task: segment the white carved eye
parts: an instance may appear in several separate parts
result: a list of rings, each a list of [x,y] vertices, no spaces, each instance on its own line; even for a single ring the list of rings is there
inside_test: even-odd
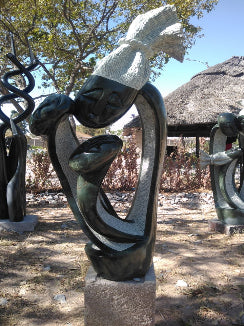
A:
[[[82,94],[84,96],[87,98],[94,100],[98,100],[100,99],[103,92],[101,89],[94,89],[96,90],[89,91]]]

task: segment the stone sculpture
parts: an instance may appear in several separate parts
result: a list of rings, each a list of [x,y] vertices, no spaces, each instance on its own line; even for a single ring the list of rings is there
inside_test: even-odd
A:
[[[210,139],[210,155],[206,155],[206,153],[202,153],[201,158],[201,162],[202,166],[210,164],[210,169],[211,181],[215,204],[217,214],[220,221],[227,225],[244,225],[244,193],[243,176],[244,178],[243,163],[244,135],[244,113],[242,109],[238,116],[231,113],[223,113],[219,115],[217,125],[214,126],[211,132]],[[234,181],[238,178],[239,182]],[[233,146],[230,144],[236,142]],[[232,147],[229,150],[228,147]]]
[[[32,116],[30,127],[32,132],[36,134],[46,134],[48,138],[48,146],[51,159],[73,212],[81,227],[89,238],[91,242],[87,244],[85,250],[94,268],[99,275],[105,278],[118,281],[144,276],[151,264],[156,230],[157,195],[166,141],[166,114],[161,94],[148,82],[150,70],[147,57],[161,50],[182,61],[184,49],[182,43],[182,35],[181,26],[177,21],[176,9],[168,5],[138,16],[132,23],[125,38],[120,42],[120,46],[97,64],[94,72],[87,80],[78,93],[74,101],[63,95],[53,95],[47,98],[37,109]],[[101,183],[108,169],[121,147],[123,142],[116,136],[112,135],[98,136],[88,140],[80,145],[71,129],[68,118],[69,114],[73,114],[83,125],[94,128],[105,127],[119,119],[133,104],[137,106],[142,122],[143,130],[143,148],[139,179],[137,188],[132,206],[126,218],[122,219],[118,216],[101,187]]]
[[[6,73],[2,79],[2,83],[9,92],[9,94],[5,95],[0,98],[0,118],[2,122],[0,125],[0,219],[8,219],[12,222],[17,222],[22,221],[26,213],[25,180],[26,163],[27,143],[26,139],[21,129],[17,124],[27,118],[34,111],[34,101],[28,93],[32,91],[35,84],[34,79],[30,72],[32,70],[39,64],[34,58],[30,49],[31,59],[31,63],[28,67],[24,67],[18,60],[15,54],[14,44],[12,38],[12,53],[8,53],[6,56],[18,69]],[[26,109],[12,120],[2,111],[2,104],[18,97],[22,97],[27,103]],[[29,84],[22,91],[9,83],[9,79],[21,74],[26,76]],[[7,129],[11,129],[12,135],[9,148],[7,146],[5,136]]]

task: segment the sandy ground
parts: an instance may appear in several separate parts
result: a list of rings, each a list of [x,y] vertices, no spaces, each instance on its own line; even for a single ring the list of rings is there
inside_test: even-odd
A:
[[[244,234],[231,236],[210,232],[208,228],[208,219],[217,218],[212,204],[200,204],[196,197],[189,200],[175,199],[170,195],[165,195],[159,202],[157,236],[154,259],[154,264],[157,278],[156,311],[155,325],[159,326],[236,325],[244,325]],[[84,246],[88,240],[78,226],[70,210],[65,203],[53,204],[45,202],[40,205],[28,204],[28,213],[39,215],[39,222],[34,232],[19,234],[5,231],[0,233],[0,326],[7,326],[55,326],[83,326],[84,301],[83,297],[84,287],[84,280],[89,263],[84,251]],[[129,206],[123,201],[119,203],[118,210],[124,214]]]

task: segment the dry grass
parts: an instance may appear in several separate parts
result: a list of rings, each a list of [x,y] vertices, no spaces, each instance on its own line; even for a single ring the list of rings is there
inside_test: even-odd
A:
[[[157,236],[155,250],[154,263],[157,279],[156,308],[156,318],[155,325],[160,326],[240,325],[240,317],[243,312],[244,296],[243,268],[244,236],[240,235],[228,236],[209,232],[207,223],[208,219],[216,217],[215,211],[203,208],[191,209],[168,207],[161,206],[159,210]],[[7,304],[0,307],[0,326],[34,326],[38,325],[47,326],[83,326],[84,301],[83,296],[84,280],[89,263],[84,252],[84,246],[88,240],[75,222],[69,208],[44,206],[33,208],[29,207],[27,212],[37,214],[39,218],[39,224],[34,232],[21,234],[6,232],[0,233],[0,245],[1,249],[0,264],[0,298],[7,298]],[[64,294],[66,298],[66,303],[60,303],[54,300],[55,294]],[[178,280],[184,280],[188,286],[184,288],[175,286]]]

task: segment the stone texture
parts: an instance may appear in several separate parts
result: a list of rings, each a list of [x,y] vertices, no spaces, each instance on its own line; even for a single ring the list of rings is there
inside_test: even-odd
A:
[[[12,222],[7,219],[0,220],[0,231],[6,230],[11,231],[18,232],[18,233],[34,231],[34,229],[38,221],[38,216],[34,215],[27,215],[25,216],[24,216],[23,220],[19,222]]]
[[[154,324],[155,303],[156,289],[156,279],[153,266],[143,278],[130,281],[119,282],[111,281],[98,277],[92,266],[88,271],[85,281],[85,289],[84,293],[85,305],[85,326],[153,326]]]
[[[225,225],[225,233],[228,235],[232,235],[238,233],[244,233],[244,225]]]
[[[182,62],[184,57],[185,50],[183,44],[182,28],[177,16],[175,7],[168,5],[147,12],[136,17],[131,24],[128,30],[126,37],[120,40],[120,46],[113,51],[98,62],[92,75],[101,76],[135,89],[140,90],[150,78],[150,67],[147,59],[151,57],[159,52],[163,51],[178,60]]]
[[[217,232],[224,233],[225,229],[225,224],[223,223],[219,220],[209,220],[208,222],[209,230],[212,231]]]
[[[209,230],[212,231],[228,234],[226,235],[232,235],[236,233],[244,233],[244,225],[231,225],[225,224],[219,220],[209,220],[208,224],[209,226]]]

